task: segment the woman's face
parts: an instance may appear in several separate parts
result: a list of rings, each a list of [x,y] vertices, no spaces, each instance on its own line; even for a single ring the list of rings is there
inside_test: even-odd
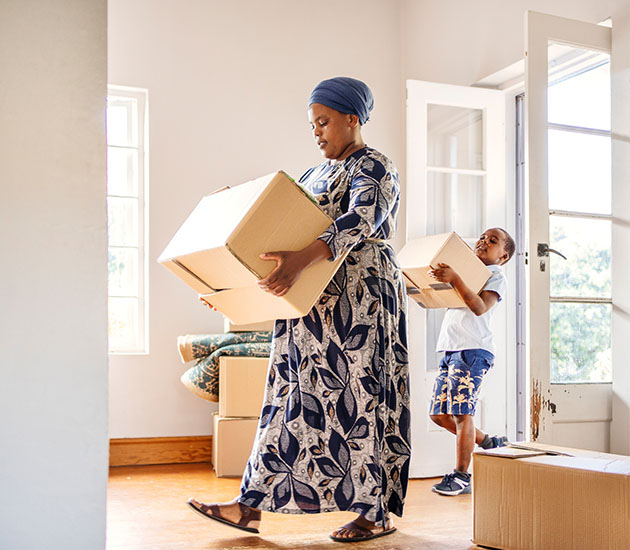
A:
[[[320,151],[325,158],[334,160],[339,159],[348,148],[354,143],[355,137],[355,130],[358,124],[358,118],[354,115],[345,114],[321,104],[315,103],[309,106],[308,115],[313,137]]]

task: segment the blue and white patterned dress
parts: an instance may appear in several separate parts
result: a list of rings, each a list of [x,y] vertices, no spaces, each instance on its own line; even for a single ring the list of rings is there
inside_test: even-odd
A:
[[[402,515],[407,485],[410,455],[410,428],[406,303],[405,288],[393,249],[383,241],[393,236],[399,204],[399,177],[392,162],[376,150],[365,147],[336,164],[324,163],[309,170],[301,179],[301,184],[312,193],[322,209],[336,221],[319,237],[329,245],[335,259],[349,250],[348,256],[308,316],[299,319],[276,321],[267,386],[256,440],[242,480],[240,502],[258,509],[282,513],[314,513],[334,511],[353,511],[380,525],[386,512]]]

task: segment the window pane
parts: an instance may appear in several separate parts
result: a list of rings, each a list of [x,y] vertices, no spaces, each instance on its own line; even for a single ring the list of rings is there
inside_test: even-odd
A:
[[[139,329],[138,324],[138,311],[139,301],[135,298],[123,298],[109,297],[109,310],[108,314],[109,322],[109,347],[110,351],[141,351],[138,340]]]
[[[108,147],[108,153],[107,162],[108,166],[107,179],[107,193],[110,195],[133,196],[138,196],[138,152],[133,150]]]
[[[478,236],[482,232],[483,200],[483,177],[477,176],[428,172],[428,210],[427,234],[437,234],[446,232],[455,231],[462,237]]]
[[[554,66],[550,67],[550,84],[548,88],[548,121],[554,123],[606,130],[610,130],[611,126],[610,91],[610,63],[606,61],[610,56],[590,51],[564,46],[564,61],[569,67],[574,66],[577,74],[561,75],[559,81],[553,82],[553,72]],[[588,59],[592,59],[590,68],[588,65]],[[557,64],[558,59],[551,62]]]
[[[548,176],[549,184],[549,208],[577,212],[611,214],[611,141],[609,137],[554,130],[549,130],[548,136],[549,142]]]
[[[110,246],[138,246],[138,199],[112,197],[108,197],[108,234]]]
[[[483,133],[482,110],[436,105],[428,105],[427,117],[428,129],[428,142],[427,161],[429,166],[434,166],[465,169],[483,169]]]
[[[137,119],[137,108],[138,103],[136,99],[111,96],[107,98],[107,141],[108,145],[126,146],[138,146]]]
[[[560,216],[550,216],[550,246],[567,256],[567,261],[552,253],[550,255],[550,292],[552,296],[587,297],[611,297],[611,222],[606,220],[571,218]]]
[[[582,304],[552,303],[550,309],[551,333],[551,383],[591,382],[612,382],[611,365],[611,304]]]
[[[110,248],[108,260],[109,282],[109,296],[138,296],[138,284],[139,280],[138,273],[138,249],[114,249]]]

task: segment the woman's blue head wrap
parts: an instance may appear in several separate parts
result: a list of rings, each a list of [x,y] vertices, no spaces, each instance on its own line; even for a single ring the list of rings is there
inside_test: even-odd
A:
[[[374,104],[373,94],[367,85],[361,81],[347,77],[336,77],[321,81],[313,90],[309,100],[309,106],[315,103],[324,105],[343,113],[357,115],[360,123],[362,125],[369,120],[369,116]]]

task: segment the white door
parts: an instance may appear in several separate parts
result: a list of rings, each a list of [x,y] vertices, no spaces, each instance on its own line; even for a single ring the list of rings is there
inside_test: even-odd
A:
[[[406,185],[407,239],[454,230],[472,245],[485,228],[492,226],[508,227],[509,212],[514,210],[508,203],[505,181],[505,97],[501,91],[440,84],[420,81],[407,81],[407,180]],[[432,423],[428,415],[433,384],[440,356],[434,350],[444,310],[425,310],[410,300],[409,307],[409,356],[410,362],[412,455],[410,477],[428,477],[439,476],[453,469],[455,461],[455,437]],[[494,319],[497,350],[495,366],[484,381],[476,415],[476,424],[485,432],[506,434],[506,380],[507,364],[514,365],[514,353],[507,353],[508,325],[509,298],[497,312]]]
[[[528,351],[530,410],[530,439],[566,446],[608,451],[612,404],[611,325],[612,305],[611,282],[611,228],[612,218],[611,185],[610,62],[611,28],[533,12],[526,14],[526,87],[525,91],[528,199]]]

